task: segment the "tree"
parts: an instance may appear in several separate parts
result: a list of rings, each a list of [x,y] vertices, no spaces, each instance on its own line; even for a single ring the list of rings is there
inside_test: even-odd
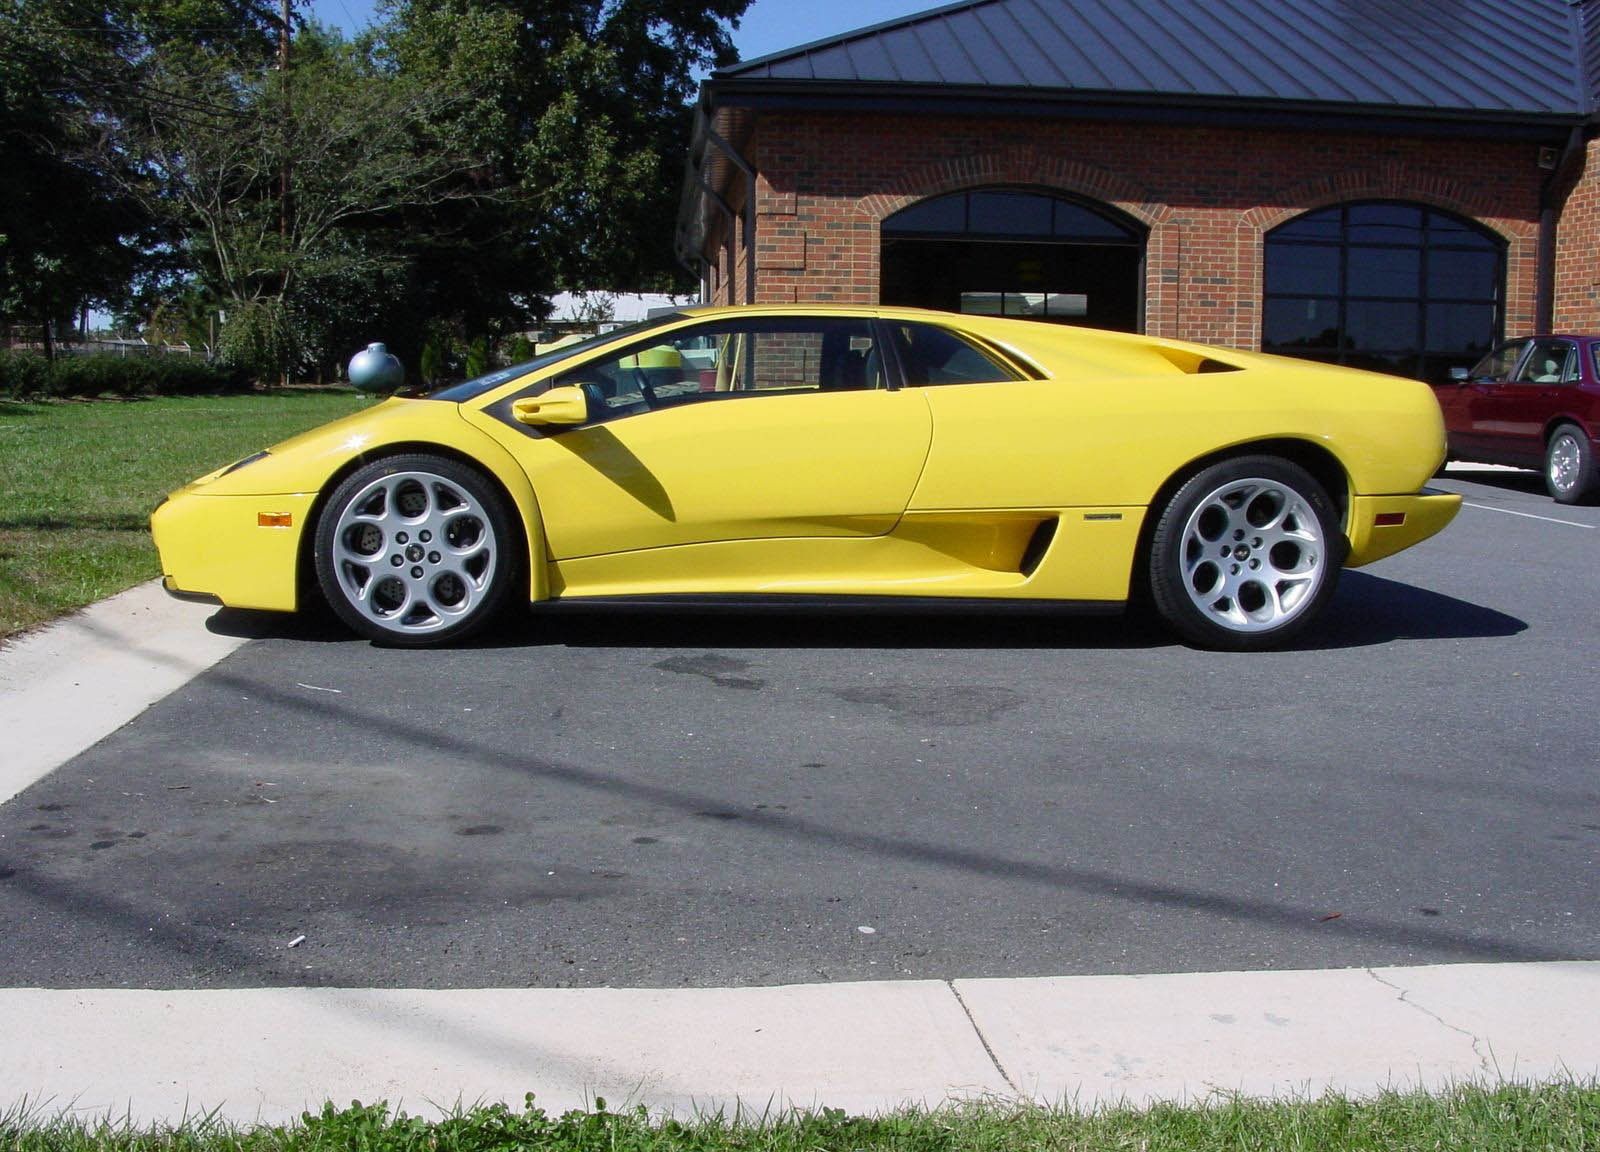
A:
[[[56,5],[9,4],[0,9],[0,321],[25,324],[38,333],[47,355],[53,355],[54,329],[74,317],[86,302],[114,303],[125,291],[150,221],[114,178],[117,158],[94,147],[103,129],[80,75],[117,58],[106,43],[117,32],[104,9],[66,2]]]
[[[672,262],[671,235],[695,72],[733,59],[728,31],[749,0],[394,0],[385,33],[350,44],[313,26],[297,29],[289,69],[275,67],[280,28],[275,0],[14,0],[0,6],[0,320],[25,320],[45,332],[91,300],[169,328],[209,334],[211,317],[222,315],[221,350],[265,376],[306,362],[325,367],[372,339],[384,339],[414,363],[426,332],[444,333],[458,346],[525,328],[557,287],[676,288],[687,278]]]
[[[494,241],[518,254],[475,270],[477,281],[447,280],[469,329],[482,319],[469,314],[491,300],[524,299],[564,286],[585,287],[603,284],[637,290],[683,288],[689,278],[673,261],[672,234],[697,72],[735,60],[729,32],[750,0],[391,0],[384,52],[399,71],[427,83],[458,89],[470,78],[478,84],[472,100],[456,108],[448,131],[491,159],[495,180],[520,192],[505,204]]]
[[[139,295],[181,295],[185,269],[179,237],[162,231],[162,218],[130,190],[129,157],[118,135],[127,118],[160,103],[165,115],[208,114],[203,96],[181,91],[152,91],[143,84],[143,66],[157,52],[204,54],[223,46],[235,56],[263,63],[271,59],[281,26],[275,0],[14,0],[0,8],[0,320],[25,320],[40,330],[48,351],[52,327],[89,304],[127,310]]]
[[[306,351],[308,305],[338,299],[358,304],[362,285],[403,272],[404,258],[382,234],[385,223],[442,202],[491,200],[495,191],[478,174],[484,162],[437,132],[461,96],[377,67],[359,48],[312,31],[298,37],[296,61],[288,72],[267,71],[229,52],[155,51],[142,70],[145,89],[154,96],[125,125],[119,145],[137,160],[138,178],[130,185],[150,212],[164,218],[183,239],[185,256],[227,313],[220,343],[225,357],[263,373],[294,366]],[[279,176],[292,164],[290,195],[283,198]],[[192,107],[177,111],[178,96],[186,96]]]

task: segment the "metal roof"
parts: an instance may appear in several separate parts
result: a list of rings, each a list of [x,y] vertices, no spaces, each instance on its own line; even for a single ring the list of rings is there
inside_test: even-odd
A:
[[[1578,25],[1581,37],[1583,69],[1586,81],[1591,111],[1600,109],[1600,4],[1592,0],[1577,4]]]
[[[739,64],[713,74],[709,87],[720,94],[848,88],[862,95],[887,91],[953,92],[1091,98],[1104,102],[1227,103],[1331,108],[1449,118],[1532,119],[1586,117],[1596,109],[1591,67],[1600,63],[1600,14],[1570,0],[966,0]]]

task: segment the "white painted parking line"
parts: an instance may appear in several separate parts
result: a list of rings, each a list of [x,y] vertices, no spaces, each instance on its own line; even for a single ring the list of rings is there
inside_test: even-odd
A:
[[[1523,512],[1465,501],[1464,507],[1495,512],[1585,529],[1594,529],[1596,525]]]

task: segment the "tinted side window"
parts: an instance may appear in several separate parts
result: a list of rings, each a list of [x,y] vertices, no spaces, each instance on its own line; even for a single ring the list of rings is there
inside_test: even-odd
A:
[[[1019,379],[1017,374],[984,351],[948,330],[932,325],[910,322],[891,322],[890,326],[907,383],[914,386],[1005,381]]]

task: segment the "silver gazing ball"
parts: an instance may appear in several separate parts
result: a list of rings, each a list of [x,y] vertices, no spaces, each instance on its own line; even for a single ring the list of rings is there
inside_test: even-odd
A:
[[[349,382],[355,387],[367,392],[384,393],[396,391],[404,383],[404,370],[398,358],[388,352],[385,343],[373,343],[351,358],[347,370]]]

